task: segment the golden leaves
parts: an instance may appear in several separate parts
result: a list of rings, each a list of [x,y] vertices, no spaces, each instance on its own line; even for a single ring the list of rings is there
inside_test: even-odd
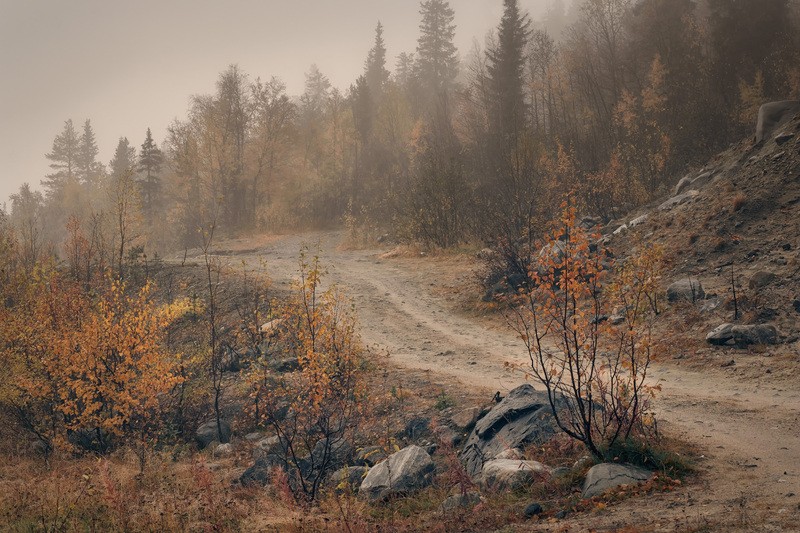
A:
[[[32,283],[30,296],[18,305],[15,322],[7,324],[11,350],[4,350],[4,355],[15,361],[20,374],[16,392],[37,402],[48,410],[60,413],[66,429],[99,428],[111,435],[123,436],[130,431],[143,429],[158,422],[159,399],[181,381],[175,370],[177,357],[163,349],[166,328],[182,309],[158,308],[151,300],[152,285],[148,284],[132,295],[121,282],[113,280],[94,297],[82,291],[78,284],[66,280],[57,273],[52,273],[40,283]]]

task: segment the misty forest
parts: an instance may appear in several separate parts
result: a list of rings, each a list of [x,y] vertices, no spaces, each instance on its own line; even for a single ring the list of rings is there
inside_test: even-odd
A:
[[[494,0],[501,15],[468,49],[458,49],[456,2],[424,0],[408,8],[417,13],[416,46],[390,58],[393,35],[377,20],[361,57],[344,58],[362,68],[349,85],[336,87],[321,63],[307,66],[302,94],[292,94],[279,72],[246,72],[238,63],[222,64],[211,93],[188,94],[166,130],[147,128],[132,138],[94,128],[101,116],[60,116],[50,145],[37,147],[51,171],[19,186],[0,210],[0,506],[0,529],[11,531],[792,531],[800,511],[800,393],[800,1],[782,0],[553,0],[531,15],[518,0]],[[101,159],[100,139],[117,143],[110,161]]]

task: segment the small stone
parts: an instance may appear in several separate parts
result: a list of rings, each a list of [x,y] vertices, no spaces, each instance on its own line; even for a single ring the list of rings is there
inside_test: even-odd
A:
[[[558,519],[564,519],[567,515],[568,514],[566,510],[562,510],[555,513],[554,517]]]
[[[524,511],[524,515],[527,519],[537,515],[542,514],[543,510],[542,506],[538,503],[531,503],[526,507]]]
[[[727,362],[722,364],[721,367],[724,368],[731,367],[735,365],[735,360],[731,360]]]
[[[415,490],[425,488],[431,483],[435,466],[429,454],[420,447],[413,445],[391,455],[388,459],[371,468],[361,484],[359,491],[359,496],[372,501],[384,500],[390,496],[407,494]]]
[[[612,463],[601,463],[593,467],[588,471],[584,482],[582,494],[582,498],[589,498],[600,495],[608,490],[624,485],[635,485],[643,482],[650,478],[652,472],[635,466]]]
[[[751,345],[771,345],[778,344],[779,340],[779,335],[775,326],[768,324],[746,325],[735,325],[727,323],[719,326],[710,332],[706,337],[706,341],[714,345],[733,345],[741,347]]]
[[[275,336],[279,333],[280,329],[284,322],[284,319],[275,319],[263,324],[260,328],[260,333],[267,337],[271,337]]]
[[[214,455],[219,457],[220,456],[230,456],[233,452],[233,446],[229,443],[223,443],[216,447]]]
[[[705,292],[701,282],[696,279],[686,278],[672,283],[667,289],[667,297],[669,302],[686,301],[694,303],[705,298]]]
[[[622,324],[625,320],[625,316],[621,314],[617,314],[610,316],[608,319],[609,323],[613,325],[617,325]]]
[[[471,508],[480,503],[481,497],[479,493],[475,492],[470,492],[465,494],[457,494],[449,496],[441,505],[441,512],[446,513],[456,511],[466,508]]]
[[[775,137],[775,140],[778,145],[782,145],[789,141],[790,140],[796,136],[792,133],[784,133]]]
[[[765,287],[771,284],[777,279],[777,275],[771,272],[761,271],[754,273],[749,282],[749,289],[757,289]]]
[[[642,224],[648,220],[648,215],[646,214],[638,217],[632,220],[628,223],[628,227],[634,227],[638,226]]]
[[[248,442],[256,442],[262,439],[263,437],[263,433],[259,432],[251,432],[246,435],[245,438]]]

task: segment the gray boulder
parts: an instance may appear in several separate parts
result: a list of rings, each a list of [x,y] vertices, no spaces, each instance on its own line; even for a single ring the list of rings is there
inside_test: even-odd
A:
[[[628,222],[628,227],[631,228],[638,226],[644,223],[648,220],[649,216],[648,214],[644,214]]]
[[[478,480],[478,484],[485,489],[501,491],[508,490],[514,490],[532,484],[539,477],[550,475],[550,468],[538,462],[514,459],[494,459],[485,463],[481,474]]]
[[[775,273],[763,271],[760,271],[753,274],[749,281],[749,289],[759,289],[767,286],[774,282],[778,277]]]
[[[429,454],[419,446],[411,445],[393,454],[389,458],[370,469],[360,486],[359,495],[373,502],[383,500],[395,496],[403,495],[426,487],[431,483],[434,470],[434,464]]]
[[[231,443],[225,443],[223,444],[219,444],[214,451],[214,457],[224,457],[232,455],[234,451]]]
[[[780,101],[763,104],[759,110],[755,139],[758,144],[766,139],[782,124],[792,118],[791,117],[800,112],[800,101]]]
[[[714,345],[724,346],[725,345],[743,346],[754,345],[768,345],[777,344],[779,340],[778,330],[774,326],[769,324],[747,325],[734,325],[729,323],[725,323],[712,330],[706,337],[706,341]]]
[[[481,500],[481,495],[476,492],[469,492],[465,494],[458,494],[452,495],[445,499],[441,506],[441,511],[444,513],[456,512],[464,509],[468,509],[477,505]]]
[[[253,459],[255,460],[268,455],[277,453],[280,446],[280,439],[276,436],[261,438],[253,447],[252,451]]]
[[[196,430],[195,439],[200,449],[204,449],[210,444],[215,441],[222,443],[226,443],[230,442],[231,428],[230,423],[224,420],[220,421],[220,426],[221,434],[218,435],[217,420],[211,420],[204,423]]]
[[[274,319],[260,326],[260,333],[266,337],[272,337],[277,336],[281,329],[284,323],[284,319]]]
[[[675,196],[669,199],[664,202],[659,206],[659,210],[663,211],[667,211],[672,209],[677,206],[682,205],[696,198],[700,193],[695,190],[690,190]]]
[[[667,289],[667,297],[669,302],[687,301],[692,303],[704,299],[705,293],[700,280],[687,278],[672,283]]]
[[[674,189],[673,196],[677,196],[685,192],[688,187],[692,184],[693,180],[690,176],[685,176],[677,183]]]
[[[255,431],[257,432],[252,432],[245,435],[245,440],[249,442],[255,443],[263,439],[265,435],[261,432]]]
[[[587,473],[583,486],[582,498],[590,498],[599,495],[610,489],[625,485],[636,485],[648,480],[651,476],[652,472],[635,466],[610,463],[601,463],[591,468]]]
[[[546,393],[535,391],[531,385],[523,384],[513,390],[487,414],[477,422],[465,445],[461,458],[469,475],[474,478],[480,475],[485,462],[496,458],[502,452],[509,448],[523,447],[532,443],[540,444],[550,439],[557,432]]]

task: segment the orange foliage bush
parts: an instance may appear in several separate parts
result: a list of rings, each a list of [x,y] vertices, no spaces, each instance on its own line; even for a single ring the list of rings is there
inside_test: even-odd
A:
[[[252,397],[258,410],[259,422],[273,429],[279,438],[283,461],[290,473],[290,486],[296,499],[300,501],[315,500],[325,475],[329,473],[340,446],[347,446],[357,428],[366,398],[366,361],[356,332],[354,314],[344,305],[342,297],[334,287],[322,293],[320,286],[323,273],[318,258],[307,261],[304,253],[301,260],[300,279],[281,313],[285,325],[276,341],[299,366],[298,371],[275,378],[269,372],[269,355],[256,362],[251,371]]]
[[[533,286],[517,295],[509,319],[526,344],[531,363],[529,374],[546,388],[555,420],[564,433],[586,445],[590,452],[599,458],[620,439],[625,440],[642,427],[652,389],[645,383],[651,358],[650,320],[658,310],[658,271],[660,267],[660,251],[650,249],[616,269],[602,246],[576,222],[576,208],[566,201],[562,206],[562,213],[549,236],[545,250],[531,272]],[[617,325],[611,325],[610,315],[617,315]]]
[[[178,356],[167,352],[163,347],[167,328],[182,311],[181,304],[159,308],[150,299],[152,288],[149,284],[131,295],[122,282],[112,281],[94,297],[56,272],[41,272],[25,288],[15,305],[0,310],[4,343],[0,350],[4,385],[0,399],[7,411],[13,413],[18,421],[49,447],[66,445],[72,434],[81,433],[102,452],[118,442],[137,442],[142,450],[161,422],[160,412],[166,395],[181,381],[176,372]]]

